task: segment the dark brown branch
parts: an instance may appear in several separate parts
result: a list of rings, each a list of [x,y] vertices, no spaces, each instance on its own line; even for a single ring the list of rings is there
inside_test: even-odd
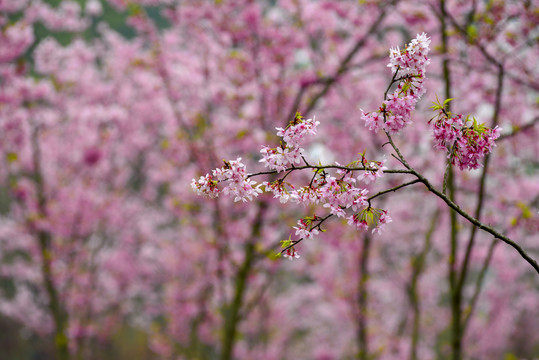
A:
[[[515,249],[520,255],[524,259],[533,267],[539,275],[539,264],[532,258],[515,242],[506,236],[502,234],[493,228],[481,222],[467,213],[445,195],[439,191],[422,175],[412,169],[412,171],[421,181],[427,188],[431,192],[437,196],[446,203],[449,207],[457,212],[461,216],[480,229],[494,236],[494,238],[502,241]]]
[[[336,165],[307,165],[303,166],[293,166],[284,170],[284,171],[288,171],[308,169],[322,170],[325,169],[337,169],[353,171],[376,171],[379,169],[374,169],[363,167],[351,167]],[[390,170],[384,170],[383,173],[397,174],[413,174],[409,170],[401,169],[392,169],[394,170],[388,169]],[[262,175],[276,174],[280,173],[276,170],[272,170],[270,171],[265,171],[249,174],[246,176],[249,178]]]

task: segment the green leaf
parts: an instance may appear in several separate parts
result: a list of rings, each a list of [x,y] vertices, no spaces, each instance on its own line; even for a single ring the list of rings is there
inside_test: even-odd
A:
[[[169,148],[170,147],[170,143],[168,139],[166,139],[166,138],[162,140],[160,145],[161,147],[161,149],[165,150]]]
[[[401,91],[401,93],[403,93],[407,92],[410,87],[411,87],[411,83],[407,81],[404,85]]]
[[[237,140],[238,139],[241,139],[245,137],[248,133],[248,131],[244,129],[244,130],[239,131],[236,135]]]
[[[511,353],[506,353],[504,356],[504,360],[518,360],[518,357]]]
[[[13,152],[10,152],[6,153],[6,159],[8,163],[12,163],[17,161],[18,160],[18,156],[17,153]]]
[[[532,212],[530,208],[524,203],[519,201],[516,205],[521,210],[522,214],[522,217],[525,219],[529,219],[533,217]]]
[[[67,345],[68,341],[68,340],[65,334],[61,333],[60,334],[56,334],[55,338],[55,342],[57,347],[63,347]]]
[[[281,240],[281,248],[283,248],[283,249],[291,245],[292,243],[291,234],[288,239],[284,240]]]
[[[137,16],[143,13],[143,11],[142,7],[138,4],[133,3],[129,3],[127,7],[127,11],[130,17],[131,16]]]
[[[478,30],[476,25],[472,24],[471,24],[466,28],[466,32],[468,36],[472,41],[476,39],[478,35]]]

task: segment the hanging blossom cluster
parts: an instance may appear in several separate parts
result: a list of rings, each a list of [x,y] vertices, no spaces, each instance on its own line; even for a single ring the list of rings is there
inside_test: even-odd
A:
[[[387,96],[379,110],[374,112],[366,113],[361,109],[361,118],[369,129],[377,132],[381,128],[386,132],[392,134],[397,133],[406,126],[411,123],[411,114],[414,109],[417,102],[425,92],[424,83],[426,79],[425,74],[426,66],[430,64],[428,56],[430,40],[424,32],[412,40],[405,50],[400,50],[399,47],[390,49],[390,62],[388,65],[391,69],[394,75],[391,85],[398,81],[398,85],[394,92]]]
[[[258,185],[250,178],[259,174],[247,174],[240,158],[235,161],[226,162],[224,167],[216,169],[210,174],[192,180],[192,187],[197,194],[215,199],[221,193],[235,197],[235,201],[246,201],[251,200],[264,190],[270,193],[282,203],[290,202],[305,205],[319,204],[330,211],[326,218],[315,215],[298,220],[295,233],[296,238],[282,241],[282,255],[291,259],[300,257],[293,246],[305,239],[311,239],[323,231],[320,224],[332,216],[342,217],[351,225],[361,230],[371,229],[379,234],[383,226],[391,221],[387,211],[371,207],[367,189],[355,185],[362,182],[367,184],[383,176],[385,159],[381,161],[366,160],[364,152],[359,159],[346,166],[340,164],[325,166],[311,166],[303,157],[304,149],[301,147],[309,136],[315,136],[319,122],[312,119],[305,119],[298,113],[286,128],[276,128],[278,136],[282,138],[280,146],[273,148],[264,145],[261,150],[262,156],[261,162],[276,174],[286,172],[281,178],[271,182],[265,181]],[[314,172],[308,185],[297,187],[285,180],[292,171],[310,170]],[[336,169],[334,177],[329,173],[328,169]],[[226,183],[222,191],[218,188],[221,182]],[[303,161],[304,165],[298,165]]]
[[[470,118],[470,116],[454,115],[446,109],[446,105],[453,99],[446,99],[442,105],[438,100],[432,107],[438,114],[429,121],[433,134],[435,142],[435,148],[447,151],[453,165],[458,165],[461,170],[468,169],[478,169],[481,165],[479,161],[487,154],[490,153],[495,145],[495,141],[500,135],[501,129],[497,126],[492,129],[487,127],[483,124],[477,122],[475,118]]]

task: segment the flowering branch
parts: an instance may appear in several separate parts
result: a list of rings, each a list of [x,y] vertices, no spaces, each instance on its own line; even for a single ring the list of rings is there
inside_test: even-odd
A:
[[[350,171],[367,171],[374,172],[378,170],[376,168],[362,167],[358,167],[338,165],[305,165],[303,166],[292,166],[283,170],[284,172],[299,170],[309,169],[314,170],[337,169],[345,170]],[[394,174],[413,174],[410,170],[404,169],[388,169],[383,171],[383,173]],[[264,171],[253,173],[247,174],[247,178],[249,178],[264,175],[278,174],[279,173],[276,169],[272,171]]]
[[[294,228],[299,239],[293,240],[291,236],[282,242],[282,250],[278,253],[290,258],[299,258],[295,246],[305,239],[314,237],[323,231],[321,224],[334,215],[346,218],[349,225],[354,225],[362,231],[373,227],[372,232],[380,232],[383,225],[391,221],[387,211],[371,207],[371,200],[384,194],[421,182],[434,194],[443,200],[447,205],[473,224],[513,247],[539,274],[539,265],[515,242],[462,210],[444,191],[437,190],[424,176],[412,168],[393,141],[391,135],[399,132],[411,122],[411,114],[424,91],[425,69],[430,62],[427,56],[430,42],[425,33],[414,38],[405,50],[391,49],[389,66],[393,72],[393,77],[385,93],[382,105],[377,111],[366,113],[361,109],[361,117],[369,129],[376,131],[382,129],[396,154],[391,154],[401,162],[405,169],[388,170],[384,165],[385,161],[368,160],[364,153],[359,155],[359,159],[345,166],[338,163],[334,165],[311,165],[304,159],[302,146],[307,137],[316,135],[319,122],[314,119],[304,119],[299,112],[285,128],[277,128],[277,135],[283,139],[275,149],[263,145],[261,162],[271,170],[248,174],[240,157],[234,161],[225,161],[223,167],[192,181],[192,189],[199,194],[212,198],[218,196],[221,191],[226,195],[233,195],[235,201],[249,201],[264,191],[270,192],[284,204],[289,201],[305,205],[321,204],[331,212],[324,217],[314,216],[300,219]],[[446,107],[451,98],[442,103],[438,100],[432,107],[438,114],[429,121],[433,132],[436,148],[446,151],[451,164],[458,165],[461,170],[478,168],[481,159],[492,150],[495,141],[499,136],[500,130],[497,126],[490,129],[469,116],[453,115]],[[387,173],[401,173],[414,175],[416,179],[367,197],[368,190],[356,186],[357,182],[371,183]],[[293,171],[309,169],[314,173],[308,185],[297,188],[285,180]],[[250,178],[261,175],[278,174],[285,171],[284,176],[274,181],[258,183]],[[220,182],[228,183],[222,191],[217,187]],[[399,83],[393,93],[388,94],[394,83]],[[335,176],[325,170],[335,170]],[[346,214],[349,208],[354,214]],[[303,160],[305,165],[297,165]],[[361,172],[356,177],[355,171]]]

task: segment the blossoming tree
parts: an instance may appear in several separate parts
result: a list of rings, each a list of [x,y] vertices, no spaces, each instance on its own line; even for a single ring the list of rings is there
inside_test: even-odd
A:
[[[219,359],[356,358],[400,359],[532,357],[537,355],[537,260],[539,180],[537,168],[537,4],[524,1],[309,1],[98,0],[56,1],[5,1],[0,4],[0,101],[1,205],[0,244],[0,312],[25,326],[32,335],[49,338],[58,359],[107,357],[103,348],[126,323],[145,332],[155,358]],[[111,12],[126,20],[119,25],[106,19]],[[274,254],[295,258],[299,261],[281,262]],[[195,191],[211,198],[200,200]]]

